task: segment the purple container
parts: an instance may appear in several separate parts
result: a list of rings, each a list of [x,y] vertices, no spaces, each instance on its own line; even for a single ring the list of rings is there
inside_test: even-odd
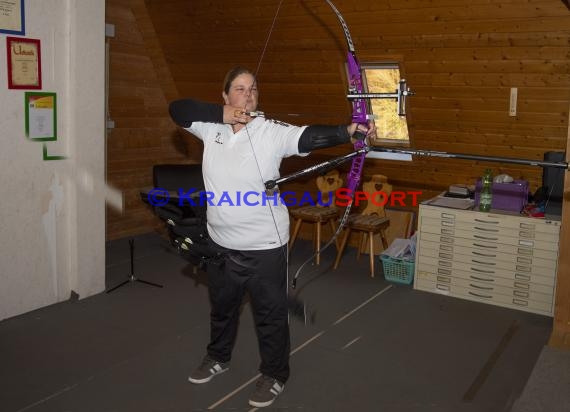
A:
[[[492,203],[491,208],[494,209],[519,212],[527,205],[528,201],[529,188],[528,181],[522,180],[515,180],[510,183],[492,183]],[[478,179],[476,184],[475,197],[475,207],[478,208],[479,204],[480,194],[482,187],[481,179]]]

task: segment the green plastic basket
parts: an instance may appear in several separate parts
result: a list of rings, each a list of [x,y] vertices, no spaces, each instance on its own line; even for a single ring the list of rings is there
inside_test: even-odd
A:
[[[409,285],[413,282],[414,272],[414,261],[393,258],[388,256],[381,255],[380,257],[382,262],[383,270],[384,275],[386,280],[397,283]]]

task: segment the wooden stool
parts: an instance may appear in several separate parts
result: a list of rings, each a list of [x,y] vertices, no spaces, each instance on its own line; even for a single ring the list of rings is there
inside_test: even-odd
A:
[[[319,176],[316,180],[317,186],[322,195],[322,204],[329,204],[330,200],[330,206],[323,206],[318,204],[314,206],[307,206],[290,210],[290,215],[294,221],[294,226],[289,245],[289,251],[291,251],[300,230],[302,223],[310,223],[314,224],[313,241],[313,245],[316,256],[315,264],[320,265],[320,254],[322,226],[329,223],[333,235],[336,231],[335,221],[339,218],[340,213],[334,203],[334,192],[342,186],[343,182],[337,170],[332,170],[323,176]],[[332,199],[328,199],[328,194],[333,193]],[[336,245],[338,250],[338,239]]]
[[[345,248],[350,236],[351,232],[356,231],[360,232],[360,239],[358,244],[357,259],[359,259],[363,242],[368,242],[369,247],[370,271],[371,277],[374,277],[374,236],[380,234],[384,250],[388,247],[387,237],[385,232],[389,225],[390,220],[386,216],[383,204],[379,201],[374,202],[368,201],[365,209],[360,213],[349,216],[346,225],[346,234],[343,239],[337,254],[333,268],[336,269],[339,264]],[[382,175],[373,175],[370,181],[363,183],[363,190],[371,196],[375,193],[381,192],[383,198],[387,202],[392,190],[392,186],[388,184],[386,176]]]
[[[347,222],[346,234],[343,239],[337,254],[333,268],[337,268],[351,233],[351,231],[360,231],[360,239],[357,254],[357,259],[360,259],[361,247],[362,243],[367,241],[369,245],[370,275],[373,277],[375,272],[374,267],[374,236],[379,233],[385,250],[388,246],[385,230],[388,228],[390,222],[388,218],[374,215],[364,215],[360,214],[356,215],[350,216]]]
[[[313,246],[316,253],[316,264],[320,265],[320,255],[319,251],[321,243],[321,229],[323,224],[329,223],[333,234],[335,233],[336,229],[335,221],[339,218],[339,211],[328,207],[309,206],[291,210],[291,215],[295,220],[295,224],[289,248],[291,250],[303,222],[315,224],[313,238]],[[337,242],[337,250],[338,248],[338,240]]]

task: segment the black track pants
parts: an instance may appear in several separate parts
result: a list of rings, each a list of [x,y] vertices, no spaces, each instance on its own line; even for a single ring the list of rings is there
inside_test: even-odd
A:
[[[289,359],[290,345],[287,298],[287,275],[286,246],[268,250],[244,251],[227,250],[215,244],[215,247],[223,252],[223,258],[208,263],[208,282],[211,307],[211,336],[207,350],[210,357],[221,362],[229,362],[235,341],[239,320],[239,309],[246,290],[250,296],[258,340],[261,359],[260,372],[283,382],[287,381],[289,374]]]

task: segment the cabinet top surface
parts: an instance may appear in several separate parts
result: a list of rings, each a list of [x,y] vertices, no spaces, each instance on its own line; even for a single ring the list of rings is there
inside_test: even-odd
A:
[[[516,218],[537,224],[547,224],[556,226],[560,226],[560,219],[551,219],[538,218],[522,215],[519,213],[494,209],[488,212],[483,212],[471,209],[457,209],[434,205],[425,202],[420,204],[420,209],[435,210],[442,213],[448,213],[456,215],[461,215],[482,216],[488,218],[502,219],[503,218]]]

